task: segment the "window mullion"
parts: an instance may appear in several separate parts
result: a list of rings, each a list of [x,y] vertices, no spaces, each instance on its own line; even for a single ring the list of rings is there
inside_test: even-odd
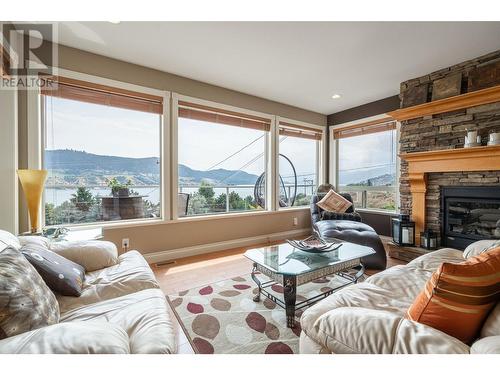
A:
[[[170,131],[171,137],[170,149],[171,167],[170,174],[171,178],[170,189],[171,194],[170,199],[171,200],[170,207],[170,216],[172,220],[178,220],[178,193],[179,189],[178,172],[178,95],[174,93],[171,99],[171,127]]]
[[[162,205],[161,216],[165,222],[171,219],[171,198],[170,200],[172,186],[170,173],[171,169],[171,154],[170,150],[172,149],[170,140],[171,138],[171,95],[169,91],[164,94],[163,105],[163,117],[161,125],[161,152],[160,156],[161,170],[161,201]]]
[[[268,210],[275,211],[279,209],[279,140],[279,117],[275,116],[271,124],[270,141],[271,139],[270,146],[271,146],[268,152],[270,152],[270,159],[269,168],[267,180],[271,182],[267,185],[269,190],[268,199],[270,203],[267,208]]]

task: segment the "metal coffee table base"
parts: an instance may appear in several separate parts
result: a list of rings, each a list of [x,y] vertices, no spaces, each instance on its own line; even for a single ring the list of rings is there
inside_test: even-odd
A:
[[[254,262],[251,276],[258,287],[258,292],[253,299],[254,302],[260,302],[260,296],[262,295],[286,310],[287,328],[294,328],[295,324],[295,312],[297,309],[306,308],[314,304],[322,299],[347,286],[356,283],[364,274],[365,269],[358,258],[342,265],[342,270],[331,267],[314,271],[300,275],[284,275],[273,272],[257,263]],[[347,283],[326,292],[321,293],[301,302],[296,303],[296,292],[298,286],[306,283],[330,275],[335,275],[347,279]],[[270,293],[266,289],[276,284],[281,284],[283,287],[283,300]],[[261,282],[256,275],[258,273],[264,274],[272,280],[265,282]],[[344,272],[355,267],[360,267],[354,276]]]

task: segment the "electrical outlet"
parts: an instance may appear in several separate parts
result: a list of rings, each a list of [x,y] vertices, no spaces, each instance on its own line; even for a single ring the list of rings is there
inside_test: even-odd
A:
[[[293,219],[293,225],[296,226],[298,225],[298,219],[299,218],[295,217]]]
[[[130,244],[129,238],[123,238],[122,241],[122,248],[124,251],[128,251]]]

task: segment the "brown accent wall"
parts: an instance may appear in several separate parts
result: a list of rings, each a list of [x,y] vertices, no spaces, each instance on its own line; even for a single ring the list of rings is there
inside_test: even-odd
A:
[[[374,212],[359,212],[362,218],[362,222],[370,226],[380,235],[387,236],[391,236],[391,218],[397,216],[397,213],[391,214],[381,214]]]
[[[464,140],[466,133],[466,129],[477,130],[482,139],[482,144],[486,145],[488,134],[493,131],[500,132],[500,102],[489,104],[451,112],[401,122],[400,145],[400,153],[406,153],[446,149],[460,148],[464,147]],[[500,85],[500,75],[495,81],[492,67],[497,66],[497,72],[500,61],[500,50],[483,56],[401,83],[401,99],[402,103],[414,101],[416,97],[423,98],[424,102],[431,100],[436,81],[456,75],[461,77],[461,94],[475,89],[470,86],[471,77],[477,82],[481,82],[486,87]],[[426,195],[426,225],[439,232],[441,223],[440,212],[440,186],[487,185],[498,185],[500,181],[500,171],[470,172],[434,173],[429,174]],[[411,214],[411,196],[407,162],[401,160],[400,197],[401,212]]]
[[[340,124],[368,117],[383,114],[400,108],[400,103],[398,94],[393,96],[389,97],[355,107],[329,115],[327,121],[329,126]]]
[[[69,70],[157,89],[170,91],[216,102],[271,114],[320,125],[326,126],[327,120],[325,115],[216,86],[157,70],[98,55],[66,46],[59,46],[59,67]],[[270,235],[274,233],[310,228],[310,215],[307,209],[251,216],[234,216],[222,218],[190,221],[180,221],[172,223],[104,229],[105,239],[115,242],[120,249],[121,239],[126,237],[130,239],[131,247],[146,253],[161,251],[242,238]],[[27,167],[27,110],[25,93],[20,93],[19,98],[19,168]],[[28,229],[27,215],[20,214],[20,232]],[[20,213],[26,212],[24,201],[20,194]],[[294,216],[298,218],[298,226],[293,225]]]

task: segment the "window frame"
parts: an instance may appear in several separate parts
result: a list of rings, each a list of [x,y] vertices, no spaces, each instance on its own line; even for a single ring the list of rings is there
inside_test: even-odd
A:
[[[279,164],[279,129],[278,124],[280,120],[289,124],[307,127],[322,131],[322,140],[318,142],[317,163],[318,184],[325,183],[327,179],[327,167],[328,135],[327,126],[313,124],[271,114],[247,109],[180,94],[171,91],[158,89],[124,82],[60,68],[54,68],[55,75],[64,77],[141,93],[163,97],[163,113],[160,128],[160,177],[161,217],[152,219],[134,219],[115,221],[106,221],[91,223],[53,225],[48,227],[52,228],[61,227],[69,227],[77,229],[83,229],[100,227],[105,228],[121,228],[175,223],[182,222],[224,219],[230,217],[242,217],[275,214],[288,210],[308,210],[309,206],[278,208],[279,176],[278,172]],[[178,100],[207,106],[223,110],[261,117],[269,120],[271,125],[269,134],[266,138],[266,198],[269,203],[265,210],[221,213],[212,215],[200,215],[178,218],[177,213],[178,169]],[[27,167],[31,169],[41,169],[43,165],[43,158],[45,146],[45,129],[42,122],[42,100],[40,90],[27,90],[26,94],[27,112]],[[45,215],[41,214],[39,220],[39,226],[45,228]],[[28,212],[20,211],[19,216],[24,215],[28,220]],[[43,206],[46,198],[43,197],[40,208],[44,213]]]
[[[59,68],[55,71],[58,76],[116,88],[126,90],[163,97],[163,112],[160,116],[159,142],[160,152],[160,185],[161,213],[159,218],[146,219],[146,218],[73,224],[68,224],[45,226],[45,214],[39,215],[39,226],[45,228],[68,227],[82,229],[100,227],[108,228],[130,226],[146,225],[162,223],[170,221],[170,200],[168,199],[170,186],[167,179],[170,174],[170,155],[168,151],[170,143],[170,112],[171,92],[118,81]],[[27,91],[28,122],[28,169],[43,169],[46,133],[46,129],[43,122],[44,118],[41,89]],[[45,195],[44,191],[40,209],[44,214]]]
[[[305,209],[305,208],[309,209],[309,206],[279,207],[279,193],[280,189],[279,172],[279,125],[281,122],[302,127],[313,129],[321,132],[322,136],[321,140],[316,140],[316,166],[317,186],[316,188],[327,181],[327,136],[328,132],[326,127],[284,117],[276,116],[276,153],[275,158],[276,168],[276,172],[273,180],[276,192],[274,197],[278,212],[279,211],[296,210]]]
[[[173,92],[171,106],[172,110],[171,119],[171,129],[172,133],[171,140],[171,184],[170,188],[171,194],[171,216],[173,221],[186,221],[210,219],[216,217],[225,217],[233,215],[251,215],[268,213],[276,210],[276,196],[274,180],[273,176],[276,174],[276,160],[272,157],[275,151],[276,137],[276,116],[269,114],[224,104],[184,95]],[[224,111],[228,111],[263,118],[270,121],[270,130],[268,135],[265,139],[265,148],[264,152],[265,156],[266,190],[266,201],[271,203],[263,210],[236,212],[227,212],[205,215],[198,215],[182,217],[178,217],[178,191],[179,187],[178,176],[178,135],[179,119],[178,115],[179,107],[179,101],[205,106]]]
[[[362,212],[382,214],[383,215],[393,216],[400,212],[400,194],[399,190],[400,174],[400,160],[399,153],[400,147],[399,143],[400,135],[400,122],[395,120],[390,116],[386,114],[380,114],[336,125],[329,126],[328,135],[330,143],[329,150],[330,155],[329,178],[329,183],[334,186],[337,191],[339,190],[339,139],[334,139],[334,132],[344,128],[350,127],[354,125],[361,125],[367,122],[386,119],[389,120],[394,120],[396,124],[396,162],[395,180],[396,192],[396,210],[392,211],[369,208],[356,208],[356,211]]]

